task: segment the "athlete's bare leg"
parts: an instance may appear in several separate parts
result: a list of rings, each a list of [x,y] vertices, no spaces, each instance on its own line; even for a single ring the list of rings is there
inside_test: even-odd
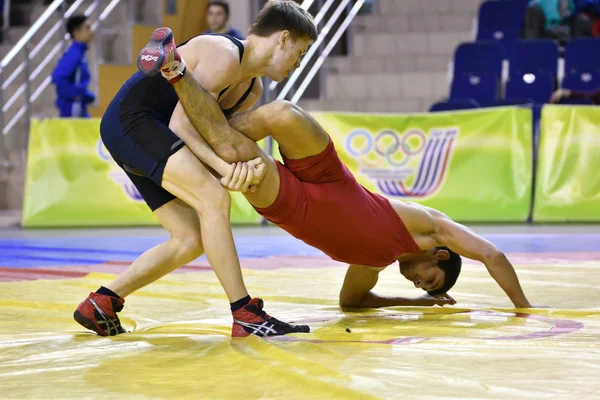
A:
[[[216,179],[185,145],[181,150],[169,157],[163,175],[162,186],[171,193],[192,207],[198,214],[201,231],[211,233],[202,236],[202,243],[209,262],[216,274],[230,301],[234,302],[248,295],[242,276],[239,261],[230,226],[230,214],[231,200],[229,194]]]
[[[315,119],[301,108],[287,101],[281,100],[266,104],[248,112],[236,115],[229,120],[231,128],[242,133],[254,141],[258,141],[270,135],[277,142],[282,153],[289,159],[301,159],[319,154],[326,148],[330,140],[328,135]]]
[[[213,97],[200,86],[191,73],[187,73],[177,82],[173,84],[190,125],[202,136],[220,157],[229,162],[244,161],[258,157],[262,155],[258,148],[251,144],[271,134],[278,143],[283,154],[290,159],[299,159],[318,154],[326,148],[329,142],[329,137],[318,123],[302,109],[286,101],[276,101],[227,120]],[[182,137],[192,137],[195,135],[187,135]],[[198,153],[195,148],[194,154]]]
[[[171,233],[171,239],[145,252],[120,276],[107,287],[120,296],[124,297],[198,257],[206,250],[208,260],[225,291],[230,302],[234,302],[248,295],[243,279],[229,223],[230,197],[228,193],[186,146],[172,155],[167,162],[163,176],[163,187],[179,198],[154,211],[161,224]],[[211,234],[201,236],[202,230]]]
[[[281,152],[289,159],[301,159],[319,154],[326,148],[330,140],[328,135],[318,123],[302,109],[286,101],[276,101],[235,116],[228,121],[232,124],[228,129],[230,136],[235,143],[229,145],[243,148],[242,152],[261,157],[267,166],[265,176],[257,186],[257,191],[253,193],[249,192],[243,193],[250,203],[259,208],[266,208],[274,202],[279,192],[279,175],[275,161],[265,153],[255,142],[260,140],[270,135],[278,142]],[[188,118],[171,119],[169,127],[178,135],[186,135],[183,131],[194,132],[194,128]],[[224,148],[227,155],[230,151],[223,145],[217,145],[215,149],[219,156],[223,156]],[[200,92],[205,92],[199,87]],[[208,145],[203,141],[203,146]],[[209,137],[212,135],[206,132]]]
[[[153,282],[161,277],[201,256],[204,252],[202,244],[201,230],[198,215],[196,211],[179,199],[175,199],[157,209],[153,212],[163,227],[168,230],[171,236],[168,240],[145,252],[130,265],[130,267],[112,282],[106,286],[121,297],[125,297],[137,290]]]

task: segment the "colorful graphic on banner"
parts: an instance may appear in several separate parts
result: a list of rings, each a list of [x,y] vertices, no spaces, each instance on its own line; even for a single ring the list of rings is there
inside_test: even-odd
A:
[[[600,176],[598,172],[600,148],[600,106],[571,106],[549,105],[542,108],[542,116],[534,207],[534,221],[600,221]]]
[[[443,182],[452,153],[455,138],[458,133],[458,129],[435,129],[428,135],[418,129],[409,130],[401,134],[389,129],[381,131],[374,137],[364,129],[359,129],[351,132],[345,142],[345,150],[360,162],[360,172],[377,182],[377,187],[380,192],[389,196],[412,197],[426,197],[435,193]]]
[[[123,170],[116,164],[102,144],[99,137],[99,119],[47,119],[45,120],[32,120],[30,133],[22,224],[26,227],[97,226],[131,226],[158,225],[157,221]],[[259,223],[261,218],[240,193],[232,193],[232,206],[231,217],[232,223]]]
[[[341,159],[352,171],[363,186],[388,197],[417,202],[440,210],[455,219],[463,221],[525,221],[529,215],[531,196],[532,164],[531,109],[507,107],[463,112],[410,115],[335,113],[311,113],[332,137]]]
[[[114,182],[122,187],[125,193],[129,198],[131,200],[138,202],[144,202],[143,198],[124,170],[116,164],[100,138],[99,137],[96,147],[98,156],[103,160],[110,165],[110,170],[109,175]]]

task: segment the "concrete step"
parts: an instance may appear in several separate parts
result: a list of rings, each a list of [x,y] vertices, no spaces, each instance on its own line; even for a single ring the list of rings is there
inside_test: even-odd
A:
[[[352,26],[353,31],[364,31],[368,33],[425,33],[434,31],[455,32],[471,32],[473,24],[473,17],[469,15],[459,14],[419,14],[411,15],[404,14],[402,15],[369,15],[357,17]]]
[[[298,105],[304,109],[308,111],[333,111],[350,112],[361,111],[360,102],[351,100],[343,99],[323,99],[319,100],[303,100],[299,101]]]
[[[391,74],[350,74],[328,75],[326,79],[325,98],[330,99],[365,100],[382,100],[430,99],[446,96],[448,92],[448,83],[446,73],[421,73]]]
[[[423,72],[445,72],[451,59],[451,55],[442,55],[419,54],[412,56],[401,56],[395,55],[364,57],[353,56],[347,57],[330,57],[326,62],[325,69],[331,73],[400,73]]]
[[[379,0],[380,13],[383,15],[424,15],[445,13],[475,16],[480,4],[485,0]]]
[[[462,42],[471,40],[471,33],[466,32],[440,32],[399,34],[387,33],[370,34],[366,33],[354,35],[352,41],[352,54],[356,56],[396,56],[400,57],[413,56],[418,54],[437,55],[452,55],[457,45]]]
[[[428,109],[430,104],[428,99],[386,100],[372,100],[368,101],[337,99],[326,99],[324,100],[303,100],[298,103],[300,107],[308,111],[341,112],[374,113],[392,113],[399,114],[423,112]]]

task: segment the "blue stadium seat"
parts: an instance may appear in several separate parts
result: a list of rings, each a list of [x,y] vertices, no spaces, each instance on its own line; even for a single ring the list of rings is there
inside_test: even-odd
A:
[[[481,74],[477,75],[471,74],[462,74],[454,77],[451,85],[450,100],[472,99],[476,100],[482,107],[486,107],[492,105],[494,101],[498,99],[499,89],[499,81],[498,76],[487,74]]]
[[[600,88],[600,38],[577,38],[572,40],[565,46],[565,76],[561,86],[568,89],[585,92],[594,92]]]
[[[480,75],[481,74],[488,74],[500,77],[502,70],[502,64],[504,57],[504,49],[499,43],[492,41],[484,41],[486,42],[468,43],[462,43],[456,48],[454,56],[454,76],[468,74]]]
[[[451,86],[450,97],[451,100],[467,99],[474,99],[483,107],[488,106],[498,98],[504,52],[502,45],[494,41],[484,41],[486,42],[468,43],[464,43],[458,46],[455,52],[453,79]]]
[[[562,85],[563,88],[578,92],[588,93],[592,93],[600,89],[600,73],[585,73],[566,74],[563,80]],[[583,98],[567,98],[560,101],[561,104],[593,104],[591,100]]]
[[[512,45],[521,36],[527,2],[519,0],[504,0],[500,1],[490,0],[481,4],[478,14],[478,29],[476,39],[477,41],[486,40],[495,40],[503,44],[506,50],[509,50]]]
[[[516,75],[510,78],[506,86],[505,99],[531,99],[537,103],[548,103],[554,90],[554,77],[548,74],[540,73],[531,73],[522,75]]]
[[[509,72],[509,76],[511,79],[515,77],[522,77],[526,74],[533,74],[544,73],[556,78],[558,66],[559,48],[555,41],[551,40],[520,40],[515,43],[509,56],[509,61],[510,65]]]
[[[473,109],[481,107],[475,100],[471,99],[462,99],[460,100],[453,100],[443,101],[437,102],[431,105],[429,112],[434,112],[449,111],[458,110]]]

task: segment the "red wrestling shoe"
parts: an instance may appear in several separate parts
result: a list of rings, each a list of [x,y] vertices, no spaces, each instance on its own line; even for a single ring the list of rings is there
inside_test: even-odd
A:
[[[262,337],[265,336],[277,336],[292,333],[306,333],[310,332],[310,328],[306,325],[294,325],[280,321],[275,318],[270,316],[263,311],[263,300],[258,298],[253,298],[248,304],[232,313],[234,321],[232,328],[232,337],[246,337],[252,334]]]
[[[74,313],[74,320],[84,327],[95,332],[99,335],[104,336],[112,336],[126,332],[122,326],[120,321],[116,313],[123,309],[125,298],[116,298],[111,296],[94,293],[90,293],[88,297],[79,305]]]
[[[179,77],[183,76],[185,69],[185,64],[178,52],[171,29],[163,27],[155,30],[151,36],[150,40],[146,46],[142,49],[138,55],[137,62],[138,69],[146,76],[152,76],[160,72],[171,82]]]

